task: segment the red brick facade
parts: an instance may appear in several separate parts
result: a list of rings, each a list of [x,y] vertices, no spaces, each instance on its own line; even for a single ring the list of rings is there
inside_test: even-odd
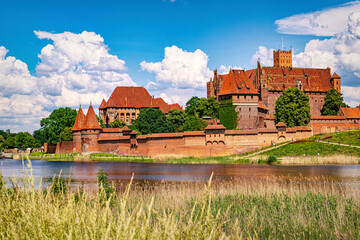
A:
[[[341,91],[341,79],[335,72],[332,76],[330,68],[323,69],[303,68],[292,68],[292,51],[274,51],[274,67],[262,67],[259,60],[256,69],[248,70],[230,70],[229,74],[218,75],[215,69],[214,76],[207,84],[207,97],[214,97],[219,101],[231,98],[236,106],[236,110],[239,114],[238,128],[247,129],[253,129],[266,127],[265,115],[273,116],[275,112],[275,101],[282,95],[283,91],[291,87],[296,87],[303,91],[309,98],[310,112],[311,116],[320,116],[325,100],[326,92],[332,88]],[[265,108],[255,108],[258,103]]]

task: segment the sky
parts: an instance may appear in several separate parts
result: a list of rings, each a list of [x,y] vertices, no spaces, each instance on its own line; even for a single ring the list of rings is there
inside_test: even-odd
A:
[[[13,132],[27,131],[31,132],[40,128],[40,119],[49,116],[52,110],[61,107],[70,107],[78,109],[80,104],[85,111],[91,103],[97,111],[102,99],[108,100],[116,86],[145,86],[150,94],[162,98],[169,103],[179,103],[183,105],[193,96],[206,97],[206,83],[213,75],[213,70],[217,68],[220,73],[226,73],[231,68],[251,69],[256,67],[258,57],[264,66],[272,66],[272,51],[282,48],[293,51],[293,67],[328,67],[342,77],[342,90],[346,103],[356,107],[360,102],[360,1],[335,1],[298,0],[284,2],[279,0],[268,1],[190,0],[135,0],[129,1],[61,0],[28,1],[6,0],[1,2],[0,41],[0,129],[9,129]]]

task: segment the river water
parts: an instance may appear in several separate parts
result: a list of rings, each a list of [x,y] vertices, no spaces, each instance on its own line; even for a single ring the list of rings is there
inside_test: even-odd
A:
[[[53,161],[31,160],[34,180],[37,186],[41,179],[43,183],[49,183],[54,176],[58,176],[60,172],[62,176],[67,178],[71,175],[72,182],[76,184],[80,183],[91,184],[96,183],[96,177],[98,171],[101,167],[108,176],[109,180],[115,182],[129,182],[133,173],[135,182],[154,182],[167,181],[171,182],[186,181],[207,181],[213,172],[213,181],[231,181],[235,178],[240,178],[251,181],[273,177],[280,179],[288,180],[297,179],[297,181],[314,177],[319,177],[329,179],[334,183],[355,185],[357,189],[360,188],[360,165],[323,165],[303,166],[244,164],[173,164],[151,163],[117,162],[59,162]],[[1,159],[2,173],[4,179],[8,186],[11,179],[15,179],[20,180],[24,178],[24,173],[23,162],[28,171],[28,162],[26,161],[7,159]]]

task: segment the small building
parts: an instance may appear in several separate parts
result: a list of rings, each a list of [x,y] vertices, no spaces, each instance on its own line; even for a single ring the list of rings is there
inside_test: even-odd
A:
[[[115,120],[113,119],[118,119],[125,122],[126,124],[130,125],[133,120],[137,118],[139,113],[141,109],[146,108],[154,108],[159,109],[167,115],[170,110],[175,109],[183,110],[179,104],[168,104],[161,98],[155,98],[149,94],[147,90],[143,87],[117,87],[113,92],[108,100],[103,99],[100,105],[99,109],[99,113],[100,117],[107,126],[111,122]]]

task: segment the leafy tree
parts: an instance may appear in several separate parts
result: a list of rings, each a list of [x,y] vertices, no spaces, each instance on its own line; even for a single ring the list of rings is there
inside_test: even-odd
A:
[[[3,137],[5,140],[8,136],[7,132],[3,131],[5,130],[0,130],[0,135],[3,136]]]
[[[71,141],[73,140],[72,127],[66,127],[60,134],[60,139],[61,143],[63,141]]]
[[[165,114],[160,110],[158,109],[150,108],[146,108],[141,110],[139,114],[137,119],[134,121],[133,125],[135,125],[135,128],[139,130],[142,134],[161,133],[175,132],[174,131],[175,127],[174,126],[171,122],[167,121]]]
[[[211,98],[202,98],[197,101],[196,113],[197,113],[199,117],[208,116],[212,117],[213,118],[219,118],[219,106],[218,101],[213,97],[209,97]]]
[[[120,119],[114,119],[114,121],[112,121],[109,125],[110,128],[121,128],[127,125],[126,124],[124,121],[122,121],[118,120]]]
[[[48,118],[44,118],[40,121],[41,129],[42,130],[47,142],[54,144],[55,144],[60,141],[60,133],[67,127],[73,127],[77,114],[76,110],[68,107],[64,107],[66,108],[61,108],[53,110],[53,111]]]
[[[182,110],[176,109],[172,109],[174,110],[170,110],[168,114],[167,119],[169,121],[174,125],[176,133],[177,132],[182,132],[183,130],[183,126],[186,120],[187,116],[186,112]]]
[[[341,93],[339,93],[336,89],[332,88],[326,94],[325,98],[325,102],[322,110],[321,111],[322,115],[333,116],[337,115],[340,107],[349,107],[344,101]]]
[[[288,127],[301,126],[306,126],[310,121],[310,116],[311,118],[310,112],[309,97],[305,95],[302,91],[297,88],[293,87],[288,89],[284,91],[282,96],[277,99],[275,105],[275,123],[284,122]]]
[[[214,97],[206,98],[199,98],[195,96],[190,99],[186,104],[186,113],[190,115],[199,116],[197,117],[209,116],[213,118],[218,118],[219,116],[219,106],[218,102]]]
[[[5,142],[5,138],[1,135],[0,136],[0,150],[3,150],[4,146],[3,148]]]
[[[197,113],[198,102],[200,99],[196,96],[192,97],[186,104],[186,113],[190,115],[196,115]]]
[[[103,119],[101,119],[97,114],[96,116],[98,121],[101,128],[106,128],[107,127],[104,123]]]
[[[203,120],[195,116],[189,115],[186,120],[183,126],[183,131],[201,131],[205,129],[207,125],[207,123]]]
[[[13,134],[9,135],[5,141],[4,146],[4,147],[9,149],[14,148],[15,148],[15,138],[16,134]]]
[[[33,132],[33,136],[42,146],[45,142],[46,144],[46,138],[44,134],[44,130],[43,132],[40,128],[39,130],[36,130]]]
[[[20,133],[16,134],[15,141],[15,147],[18,148],[23,148],[21,149],[28,148],[32,148],[39,147],[41,146],[40,142],[37,141],[30,133],[26,132],[18,132]]]

